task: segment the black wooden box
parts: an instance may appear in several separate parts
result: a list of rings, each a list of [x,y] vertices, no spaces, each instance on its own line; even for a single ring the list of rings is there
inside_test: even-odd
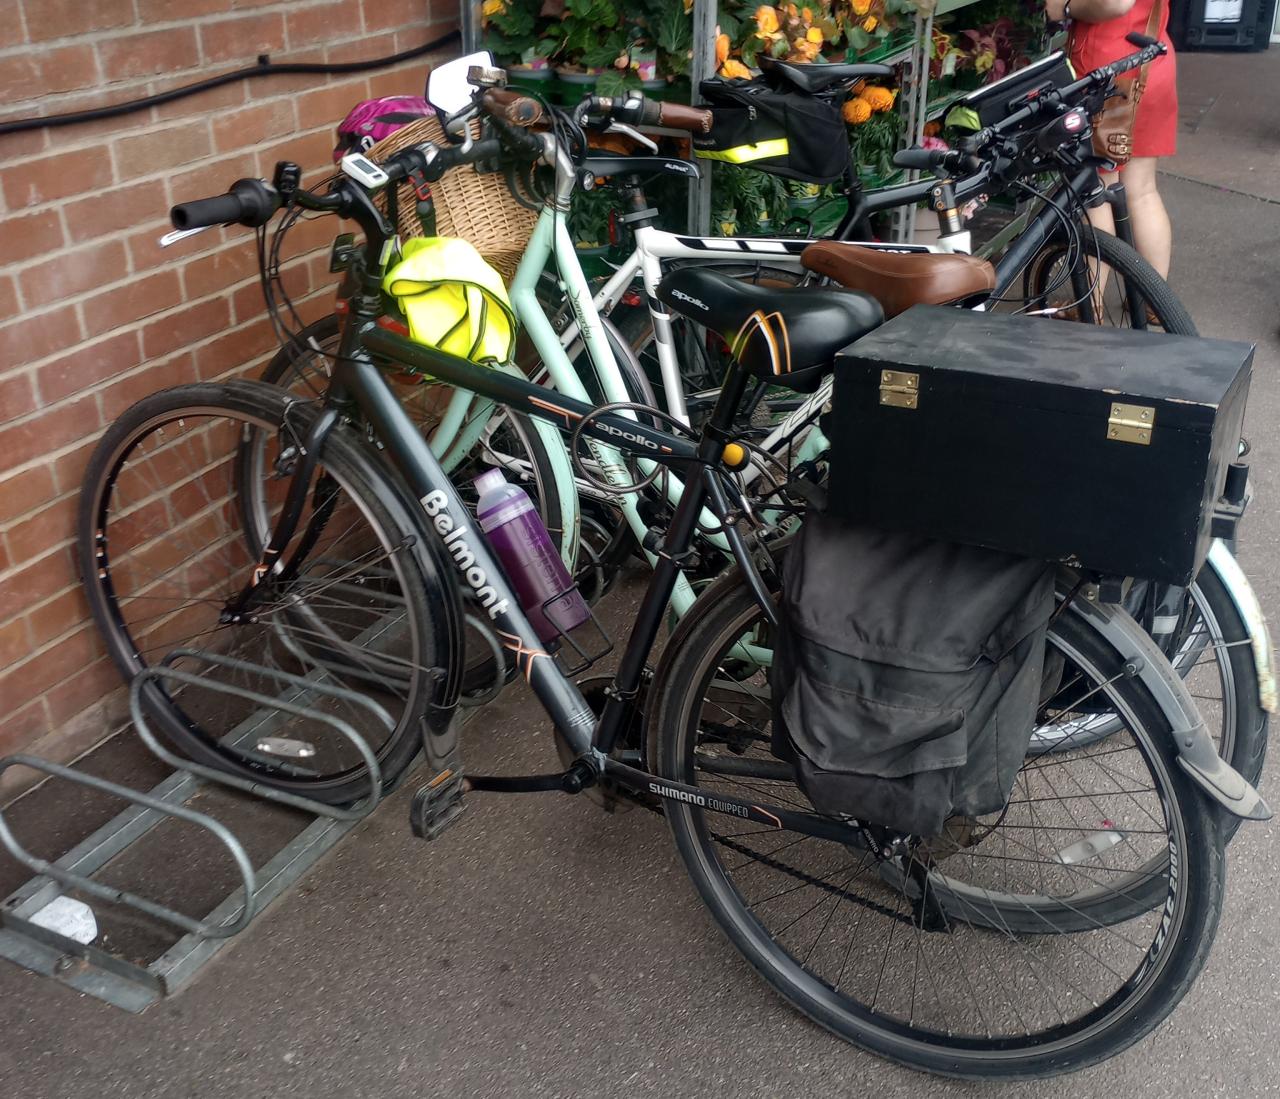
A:
[[[929,306],[916,306],[852,345],[837,358],[832,406],[823,423],[831,444],[829,511],[849,519],[1081,566],[1100,575],[1187,584],[1209,550],[1211,519],[1231,463],[1236,461],[1253,355],[1252,345]]]

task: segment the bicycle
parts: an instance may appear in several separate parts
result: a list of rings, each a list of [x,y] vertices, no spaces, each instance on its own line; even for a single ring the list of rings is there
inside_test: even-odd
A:
[[[741,492],[731,473],[743,463],[732,429],[749,377],[735,364],[697,439],[416,344],[378,325],[378,288],[389,228],[360,186],[344,178],[323,194],[294,189],[283,197],[291,205],[355,219],[367,242],[355,265],[359,283],[323,402],[310,402],[254,381],[181,386],[144,399],[109,429],[92,461],[80,519],[87,594],[117,662],[136,673],[143,654],[197,639],[243,656],[288,635],[294,657],[317,656],[315,675],[380,677],[393,668],[415,686],[400,702],[390,742],[376,747],[391,780],[421,744],[432,773],[413,801],[414,831],[432,839],[459,820],[465,790],[580,792],[604,781],[663,805],[695,887],[733,943],[787,1000],[841,1037],[907,1065],[961,1077],[1042,1076],[1084,1066],[1127,1048],[1171,1011],[1205,961],[1222,901],[1223,862],[1214,814],[1223,807],[1260,817],[1266,806],[1214,753],[1186,688],[1144,632],[1121,610],[1063,597],[1050,640],[1124,719],[1125,728],[1103,746],[1027,763],[1007,809],[954,841],[887,835],[872,824],[814,813],[747,723],[760,714],[759,681],[774,612],[769,582],[736,525],[723,525],[739,570],[719,580],[666,648],[650,689],[645,749],[614,753],[640,696],[649,655],[705,506],[724,521]],[[688,476],[615,677],[598,716],[537,637],[452,482],[382,377],[386,363],[414,370],[637,457],[683,466]],[[461,587],[472,592],[575,757],[561,774],[464,778],[453,720],[460,683]],[[142,701],[164,732],[190,754],[276,786],[334,800],[361,795],[359,773],[332,753],[274,759],[151,682]],[[814,367],[878,321],[878,309],[858,293],[826,289],[784,301]],[[283,196],[261,181],[240,181],[231,194],[175,208],[178,221],[262,225],[275,214]],[[500,137],[387,165],[392,179],[406,164],[501,154],[554,157],[553,143],[499,126]],[[245,430],[262,431],[264,494],[236,501],[235,457]],[[1104,817],[1082,819],[1046,769],[1077,783]],[[730,698],[729,720],[699,721],[702,705]],[[819,335],[802,323],[818,308],[839,319]],[[145,491],[138,501],[116,499],[137,473]],[[1073,711],[1048,701],[1041,716],[1069,720]],[[308,625],[330,611],[330,631],[314,636]],[[788,884],[760,887],[753,874],[778,875]],[[363,441],[367,430],[382,444],[385,463]],[[173,545],[184,534],[196,550],[184,558]],[[133,633],[128,623],[138,601],[146,607]],[[999,966],[1017,965],[1013,988]],[[175,607],[154,614],[168,591]],[[357,406],[359,431],[343,420]]]

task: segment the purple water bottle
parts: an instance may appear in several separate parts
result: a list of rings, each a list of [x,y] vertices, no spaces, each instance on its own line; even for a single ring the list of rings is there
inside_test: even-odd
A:
[[[591,612],[573,582],[531,500],[524,490],[507,482],[501,470],[494,468],[480,475],[474,483],[479,495],[476,517],[514,589],[520,604],[541,640],[550,641],[561,633],[567,633],[587,620]]]

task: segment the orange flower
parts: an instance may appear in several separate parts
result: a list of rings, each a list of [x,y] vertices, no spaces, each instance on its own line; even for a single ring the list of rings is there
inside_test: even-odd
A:
[[[799,14],[797,6],[793,3],[787,5],[785,10],[790,17],[797,18]]]
[[[811,23],[813,19],[812,9],[806,6],[801,9],[801,16],[806,23]]]
[[[871,5],[871,0],[851,0],[852,11],[858,16],[864,16],[869,12]]]
[[[731,44],[729,35],[721,33],[717,36],[716,43],[716,57],[717,67],[722,66],[727,59],[730,51]]]
[[[896,94],[889,89],[877,86],[873,86],[866,89],[862,96],[874,112],[882,112],[890,110],[894,105]]]
[[[772,6],[762,5],[754,12],[759,35],[763,37],[777,33],[779,29],[779,23],[776,11]]]
[[[871,116],[872,110],[869,103],[863,97],[855,97],[848,100],[841,111],[846,122],[852,125],[859,125],[866,122]]]
[[[792,47],[791,60],[806,62],[812,62],[818,55],[821,46],[806,38],[793,40]]]
[[[862,24],[863,30],[869,33],[875,31],[878,21],[875,16],[868,15]]]
[[[752,75],[749,69],[740,61],[736,59],[728,59],[722,64],[718,74],[727,79],[750,79]]]
[[[806,38],[808,42],[821,45],[824,39],[822,31],[816,27],[810,27],[806,33]]]
[[[934,120],[926,123],[923,133],[927,137],[933,137],[938,135],[942,129],[941,122]]]

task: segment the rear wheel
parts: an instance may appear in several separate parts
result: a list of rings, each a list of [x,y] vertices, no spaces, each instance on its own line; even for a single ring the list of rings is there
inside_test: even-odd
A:
[[[1124,674],[1124,660],[1083,617],[1070,610],[1055,621],[1049,640],[1124,717],[1125,728],[1102,745],[1050,757],[1028,757],[1003,813],[961,822],[946,835],[882,862],[858,849],[705,811],[694,805],[667,803],[667,817],[693,883],[726,935],[770,984],[808,1016],[858,1046],[916,1068],[958,1077],[1034,1078],[1069,1071],[1117,1054],[1154,1028],[1179,1002],[1205,961],[1221,907],[1225,865],[1211,808],[1176,766],[1170,723],[1138,680]],[[649,754],[660,776],[717,792],[811,812],[801,788],[778,771],[770,746],[768,674],[738,658],[742,643],[769,648],[768,627],[744,585],[721,583],[707,596],[667,651],[650,697]]]

